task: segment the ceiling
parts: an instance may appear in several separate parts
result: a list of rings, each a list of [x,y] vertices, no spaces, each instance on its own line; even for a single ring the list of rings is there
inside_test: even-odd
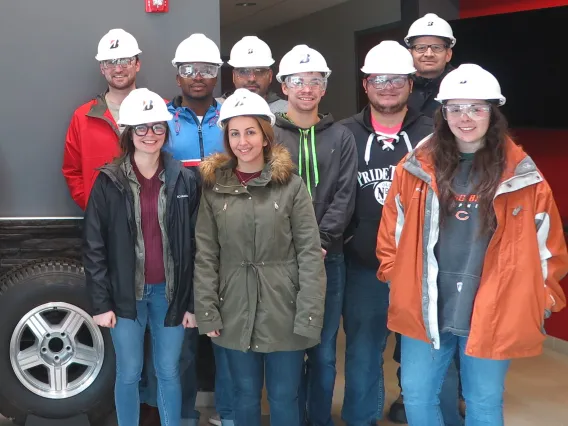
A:
[[[241,7],[235,5],[240,2],[246,2],[246,0],[220,0],[221,16],[221,30],[233,32],[238,31],[248,34],[254,34],[268,28],[274,27],[313,13],[336,5],[349,0],[249,0],[257,4],[255,6]]]

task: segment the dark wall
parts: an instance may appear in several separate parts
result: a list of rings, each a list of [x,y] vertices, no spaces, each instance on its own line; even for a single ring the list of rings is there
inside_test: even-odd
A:
[[[95,57],[99,40],[110,28],[122,28],[135,36],[142,51],[141,59],[142,65],[137,87],[147,87],[167,98],[177,93],[174,68],[171,64],[177,45],[192,33],[201,32],[220,43],[219,0],[196,0],[172,1],[168,14],[145,14],[143,0],[52,0],[46,1],[20,0],[11,2],[3,2],[0,17],[0,138],[0,217],[80,216],[81,212],[71,200],[60,170],[66,130],[73,110],[105,89],[105,82],[99,70]]]
[[[457,20],[450,22],[457,40],[452,61],[455,66],[466,62],[478,64],[494,74],[499,81],[507,102],[503,109],[512,127],[568,129],[568,123],[565,117],[565,100],[568,93],[565,77],[564,39],[562,35],[562,29],[568,21],[568,7],[565,6]]]

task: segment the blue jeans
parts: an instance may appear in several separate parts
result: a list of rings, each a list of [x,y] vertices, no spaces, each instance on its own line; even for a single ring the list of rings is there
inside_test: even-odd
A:
[[[383,411],[385,396],[383,368],[383,354],[389,332],[387,328],[387,317],[389,301],[389,288],[387,284],[377,280],[376,270],[362,266],[347,260],[347,276],[343,314],[343,324],[346,335],[345,382],[345,392],[342,413],[342,418],[348,426],[364,426],[375,425],[377,419],[381,419]]]
[[[220,415],[223,426],[232,426],[234,418],[233,411],[233,383],[229,366],[227,351],[228,350],[216,344],[213,341],[212,345],[215,359],[215,405],[217,413]]]
[[[452,362],[455,352],[459,350],[463,393],[467,407],[465,426],[504,426],[503,409],[503,397],[505,377],[511,360],[494,360],[471,357],[464,353],[468,338],[455,336],[444,332],[441,336],[441,345],[439,350],[434,350],[430,343],[402,336],[402,383],[407,417],[409,426],[444,426],[445,422],[440,407],[439,393],[448,367]]]
[[[300,426],[300,418],[298,400],[298,390],[300,385],[304,355],[304,351],[286,351],[269,353],[245,352],[235,350],[225,349],[234,386],[234,425],[239,426],[261,426],[261,402],[262,392],[266,374],[266,385],[271,417],[270,426]]]
[[[305,374],[302,379],[299,399],[301,420],[305,417],[311,426],[333,426],[331,415],[332,401],[336,375],[336,341],[341,318],[345,288],[345,264],[343,254],[328,254],[325,259],[327,282],[323,329],[321,335],[321,343],[306,351],[307,357],[305,364]]]
[[[137,302],[137,320],[132,320],[118,317],[115,328],[110,329],[116,356],[115,402],[119,426],[129,426],[138,425],[140,401],[139,396],[139,385],[144,359],[144,337],[147,323],[149,324],[152,343],[153,361],[158,381],[158,406],[162,426],[179,426],[181,418],[181,392],[179,368],[179,361],[184,332],[183,326],[171,327],[165,327],[164,322],[168,306],[165,294],[165,284],[145,285],[143,299]]]
[[[198,332],[197,328],[187,328],[185,332],[180,359],[180,376],[182,392],[182,418],[191,420],[184,423],[184,426],[197,426],[201,414],[195,408],[197,393],[196,360],[197,352]],[[157,406],[157,382],[156,375],[152,359],[152,351],[147,351],[145,358],[145,366],[140,384],[140,401],[152,406]]]
[[[457,350],[453,360],[450,364],[441,389],[439,397],[440,401],[440,407],[444,420],[446,426],[462,426],[464,422],[459,412],[459,407],[458,403],[459,399],[462,395],[461,388],[461,383],[459,371],[459,352]],[[397,363],[401,364],[401,335],[395,332],[396,340],[396,344],[393,358]],[[399,388],[402,389],[401,382],[401,368],[400,364],[397,370],[397,375],[399,383]]]

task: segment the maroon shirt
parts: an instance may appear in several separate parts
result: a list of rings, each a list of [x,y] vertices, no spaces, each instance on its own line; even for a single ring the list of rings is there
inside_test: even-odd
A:
[[[160,173],[163,169],[161,161],[156,172],[152,178],[148,179],[141,174],[133,158],[131,160],[133,168],[140,186],[141,223],[145,252],[145,278],[146,284],[158,284],[165,283],[165,273],[162,236],[158,216],[158,202],[160,189],[163,184],[159,177]]]
[[[234,172],[237,177],[238,180],[244,185],[246,185],[249,181],[258,177],[261,175],[261,171],[251,173],[247,173],[239,171],[236,169],[234,169]]]

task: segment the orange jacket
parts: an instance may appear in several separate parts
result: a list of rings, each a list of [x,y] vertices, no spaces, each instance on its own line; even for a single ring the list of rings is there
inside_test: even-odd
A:
[[[493,202],[497,220],[497,228],[487,248],[480,284],[474,304],[466,354],[480,358],[505,359],[534,356],[542,353],[544,319],[553,311],[558,311],[565,307],[566,299],[559,282],[568,271],[568,256],[561,220],[549,186],[530,157],[512,141],[506,143],[506,168]],[[434,349],[439,349],[437,267],[434,248],[437,241],[440,210],[432,158],[423,148],[418,148],[398,164],[393,182],[386,201],[378,234],[377,255],[381,263],[378,273],[379,279],[390,283],[390,303],[388,317],[388,328],[409,337],[432,342]]]

